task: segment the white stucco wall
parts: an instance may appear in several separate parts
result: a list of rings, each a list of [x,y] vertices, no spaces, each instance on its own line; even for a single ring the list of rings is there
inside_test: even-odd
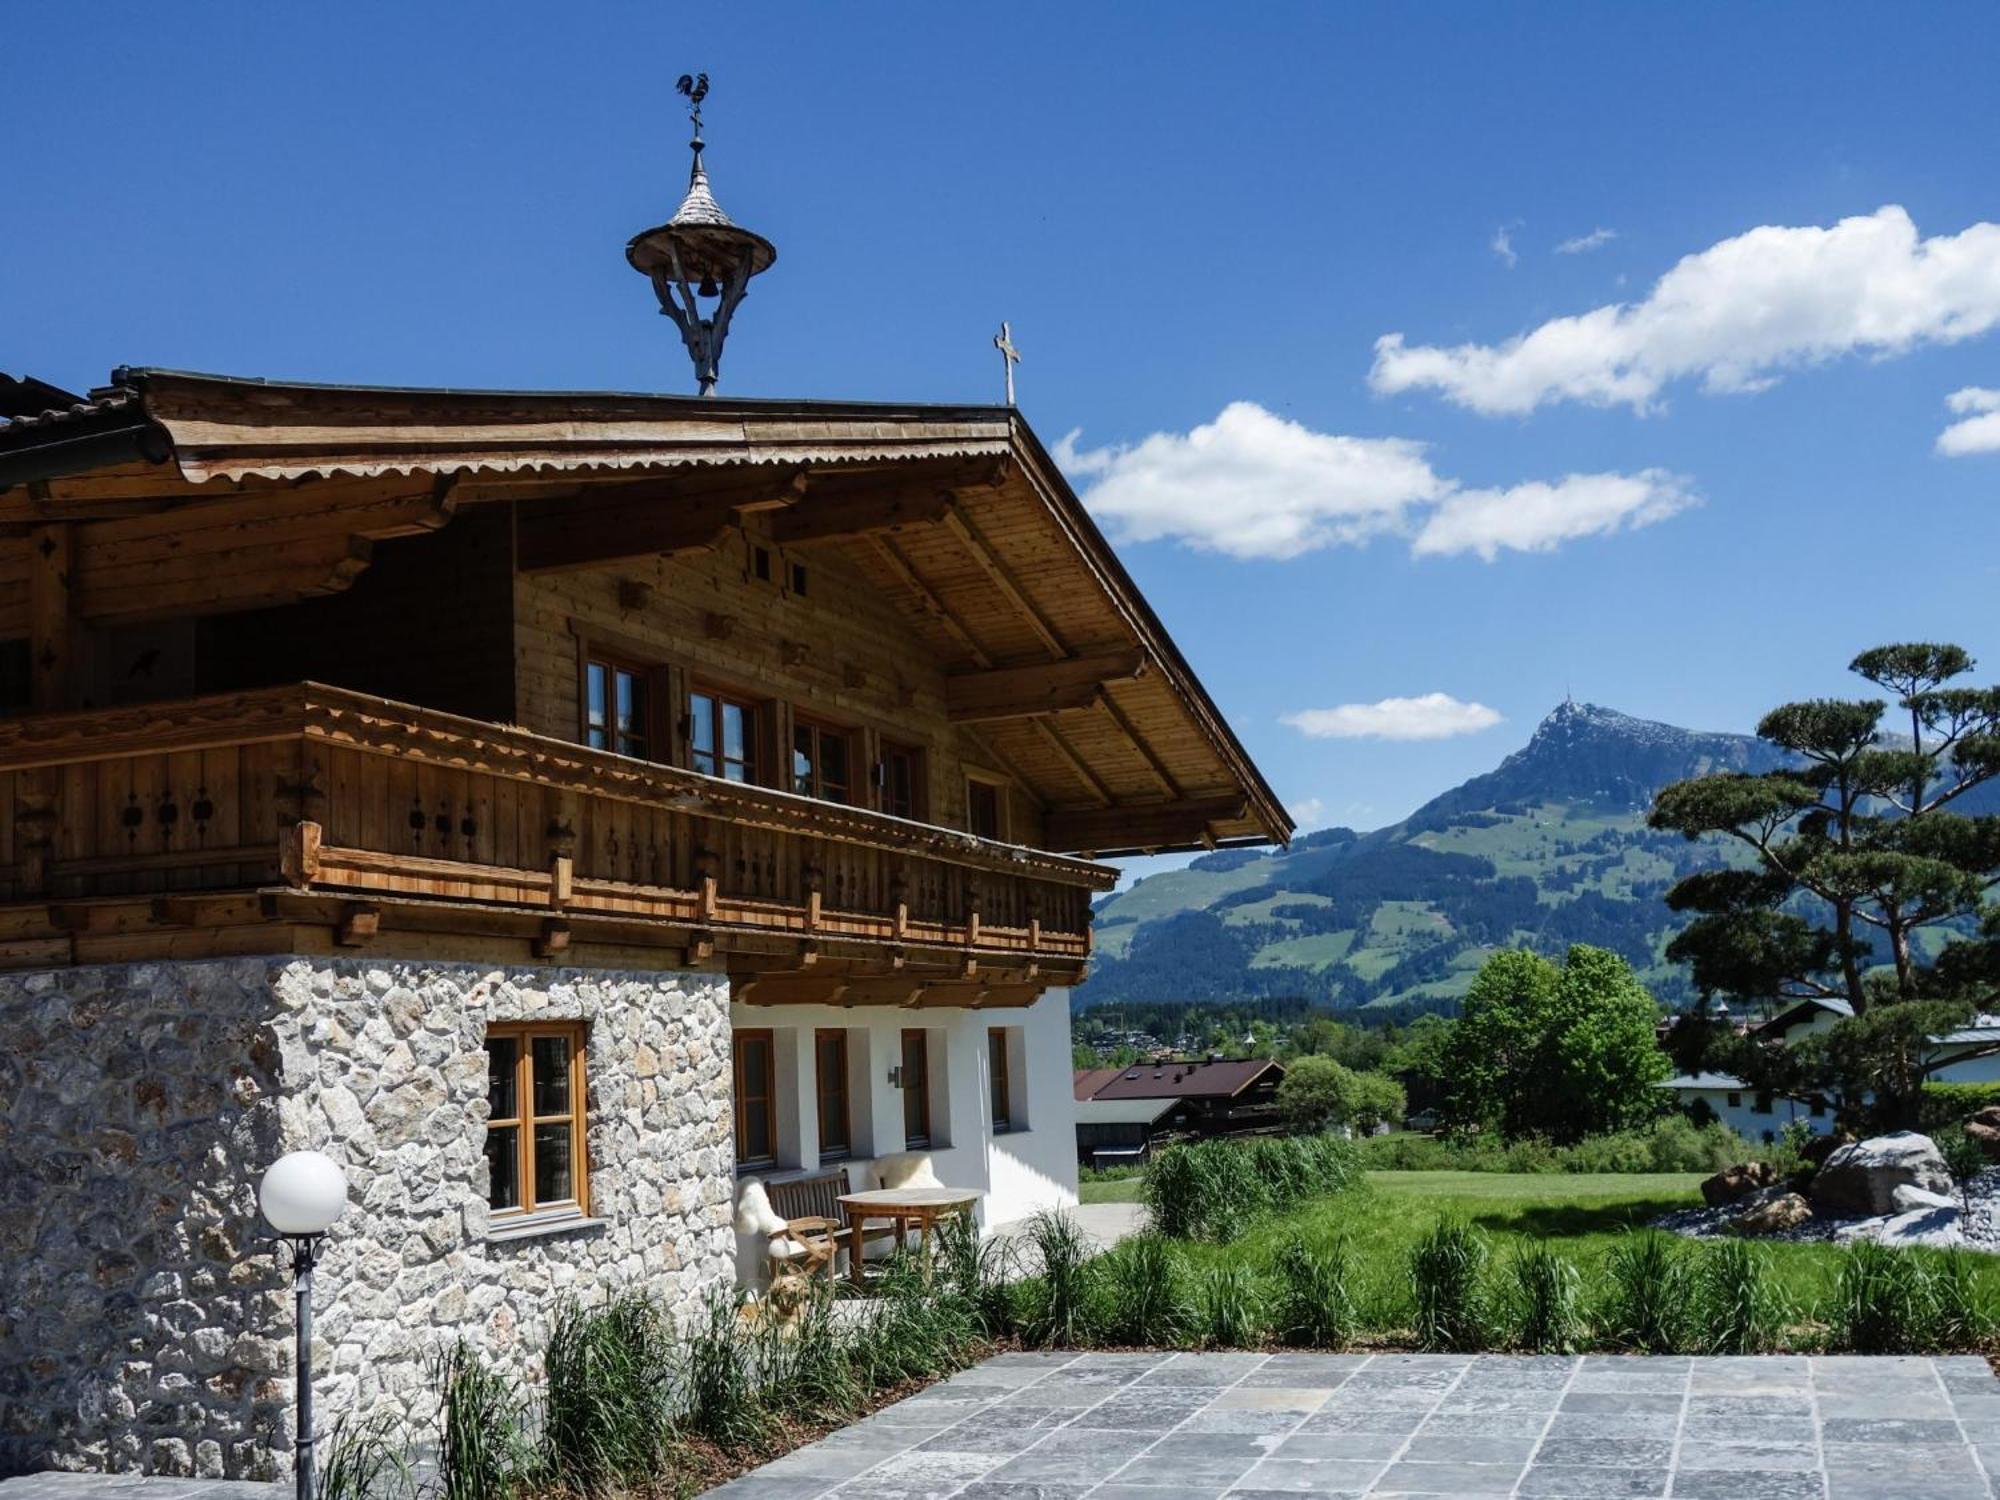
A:
[[[1767,1134],[1774,1136],[1794,1120],[1801,1122],[1815,1135],[1825,1135],[1833,1129],[1834,1121],[1831,1111],[1815,1118],[1806,1103],[1780,1096],[1773,1097],[1769,1114],[1755,1110],[1756,1092],[1748,1088],[1738,1091],[1702,1088],[1680,1088],[1672,1091],[1678,1105],[1686,1109],[1698,1099],[1707,1103],[1720,1121],[1749,1141],[1761,1141]],[[1741,1101],[1733,1105],[1729,1102],[1732,1094]]]
[[[931,1155],[940,1180],[984,1192],[978,1216],[987,1227],[1022,1218],[1040,1209],[1075,1205],[1077,1190],[1068,992],[1051,989],[1030,1007],[986,1010],[909,1010],[893,1007],[731,1005],[732,1028],[770,1029],[776,1047],[777,1165],[753,1173],[767,1179],[821,1168],[813,1039],[817,1029],[843,1029],[848,1033],[851,1154],[844,1162],[854,1187],[873,1186],[868,1168],[876,1158],[905,1150],[903,1097],[888,1075],[901,1059],[901,1032],[910,1026],[926,1029],[931,1067]],[[989,1034],[1002,1028],[1009,1050],[1012,1128],[996,1136],[992,1123]]]

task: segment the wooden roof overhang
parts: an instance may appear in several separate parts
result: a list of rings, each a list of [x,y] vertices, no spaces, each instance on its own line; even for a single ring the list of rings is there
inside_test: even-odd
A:
[[[0,639],[30,634],[36,574],[66,564],[78,613],[105,622],[243,609],[342,589],[365,567],[373,542],[444,525],[461,506],[516,502],[523,570],[561,569],[704,549],[748,513],[765,512],[775,538],[791,546],[838,546],[948,663],[948,714],[1040,803],[1047,846],[1102,855],[1285,840],[1290,819],[1039,441],[1012,408],[341,387],[283,384],[154,370],[121,370],[89,403],[0,429]]]

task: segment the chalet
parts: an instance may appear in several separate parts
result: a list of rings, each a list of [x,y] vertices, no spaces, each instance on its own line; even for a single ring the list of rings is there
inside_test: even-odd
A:
[[[290,1313],[281,1261],[257,1229],[254,1183],[281,1151],[313,1146],[344,1164],[353,1193],[321,1261],[319,1398],[328,1420],[408,1406],[439,1343],[464,1332],[522,1373],[561,1297],[643,1287],[683,1311],[732,1275],[734,1178],[842,1166],[860,1187],[876,1157],[920,1150],[994,1222],[1075,1200],[1067,992],[1087,970],[1091,898],[1117,878],[1105,855],[1283,840],[1286,814],[1033,433],[1013,408],[336,387],[125,368],[84,398],[17,380],[0,393],[0,877],[0,1471],[49,1465],[251,1476],[286,1465]],[[706,385],[720,352],[705,323],[688,339]]]
[[[1273,1059],[1160,1059],[1124,1068],[1100,1067],[1073,1073],[1077,1158],[1084,1165],[1106,1166],[1146,1160],[1156,1145],[1167,1139],[1268,1132],[1280,1126],[1275,1097],[1285,1069]]]

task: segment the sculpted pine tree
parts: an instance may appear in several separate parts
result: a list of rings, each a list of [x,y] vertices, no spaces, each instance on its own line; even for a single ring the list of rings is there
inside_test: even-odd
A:
[[[1894,698],[1895,715],[1885,699],[1813,700],[1785,705],[1765,715],[1756,732],[1792,753],[1795,765],[1762,775],[1721,774],[1679,782],[1658,793],[1648,822],[1689,837],[1724,834],[1750,852],[1749,867],[1703,871],[1680,880],[1666,896],[1670,908],[1697,915],[1667,949],[1669,959],[1687,962],[1700,993],[1761,1005],[1815,998],[1844,1002],[1854,1015],[1825,1036],[1787,1050],[1719,1040],[1710,1056],[1763,1088],[1834,1093],[1857,1113],[1865,1098],[1882,1124],[1909,1123],[1923,1078],[1934,1065],[1926,1037],[1963,1024],[2000,979],[2000,918],[1987,893],[2000,872],[2000,817],[1965,815],[1956,806],[1967,792],[2000,774],[2000,689],[1953,686],[1975,666],[1967,652],[1954,645],[1919,643],[1879,647],[1856,656],[1850,669]],[[1940,929],[1977,922],[1980,934],[1947,944]]]

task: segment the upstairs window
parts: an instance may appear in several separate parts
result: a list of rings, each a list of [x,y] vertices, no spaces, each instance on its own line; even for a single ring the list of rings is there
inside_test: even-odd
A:
[[[689,740],[691,768],[698,772],[744,783],[757,782],[755,744],[756,715],[753,706],[704,687],[690,692]]]
[[[914,747],[884,742],[882,746],[880,777],[881,810],[897,817],[914,820],[923,816],[919,794],[922,783],[922,753]]]
[[[485,1043],[489,1075],[489,1115],[485,1146],[489,1177],[489,1208],[495,1215],[532,1213],[567,1208],[585,1212],[587,1165],[585,1146],[586,1099],[584,1031],[580,1022],[543,1025],[496,1025],[489,1027]]]
[[[967,785],[967,830],[979,837],[996,840],[1002,839],[1001,802],[1001,789],[993,783],[968,778]]]
[[[792,790],[801,795],[844,804],[853,801],[851,741],[846,731],[799,719],[793,729]]]
[[[594,655],[585,662],[585,740],[590,747],[642,759],[650,758],[651,736],[648,674],[641,668]]]

